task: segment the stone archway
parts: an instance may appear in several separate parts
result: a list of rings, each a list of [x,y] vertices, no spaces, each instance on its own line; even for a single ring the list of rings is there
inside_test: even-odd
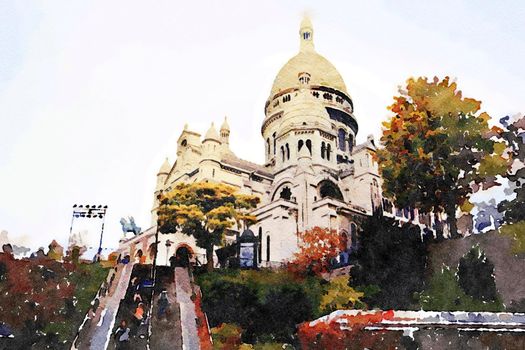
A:
[[[189,267],[191,258],[193,255],[193,250],[189,246],[185,244],[180,244],[177,248],[175,252],[175,255],[170,258],[170,265],[173,267]]]
[[[344,201],[344,199],[341,191],[337,185],[333,182],[329,180],[322,180],[318,185],[318,189],[320,197],[323,198],[327,197],[335,199],[342,201]]]

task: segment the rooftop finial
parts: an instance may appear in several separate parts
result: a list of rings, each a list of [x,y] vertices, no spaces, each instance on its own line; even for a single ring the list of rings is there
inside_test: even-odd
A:
[[[313,35],[313,27],[309,17],[306,13],[301,22],[299,34],[300,34],[300,50],[303,51],[307,51],[314,50]]]

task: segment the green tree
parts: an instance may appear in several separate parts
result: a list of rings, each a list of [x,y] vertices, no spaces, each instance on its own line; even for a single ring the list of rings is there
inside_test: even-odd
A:
[[[488,125],[489,117],[488,113],[479,113],[481,102],[470,98],[464,98],[454,82],[450,82],[448,76],[441,81],[436,78],[431,82],[426,78],[409,79],[405,90],[400,91],[400,96],[394,97],[395,103],[388,108],[395,114],[385,123],[381,140],[383,147],[377,153],[379,168],[384,180],[383,186],[385,193],[393,198],[398,207],[415,207],[424,212],[446,212],[452,237],[457,237],[456,213],[458,206],[467,213],[473,207],[469,200],[470,195],[479,188],[482,183],[484,190],[496,184],[495,177],[504,172],[507,166],[506,160],[500,156],[505,146],[490,140],[491,130]]]
[[[522,221],[508,225],[505,225],[500,228],[500,233],[511,238],[512,240],[512,253],[516,254],[520,254],[525,253],[525,221]]]
[[[498,210],[505,213],[505,222],[509,224],[525,221],[525,130],[525,115],[512,122],[509,122],[509,117],[502,118],[500,121],[504,128],[499,131],[499,135],[501,139],[507,147],[506,152],[509,159],[509,166],[505,177],[509,180],[513,193],[516,195],[514,199],[502,201],[498,206]]]
[[[371,307],[378,307],[384,309],[411,309],[418,303],[413,297],[414,293],[421,292],[424,288],[428,251],[427,246],[429,234],[422,237],[419,226],[407,224],[400,226],[398,221],[377,214],[364,221],[359,239],[358,251],[355,255],[356,263],[351,270],[350,284],[357,289],[364,291],[363,301]]]
[[[460,260],[458,268],[458,281],[460,286],[466,294],[478,300],[491,302],[496,300],[498,296],[494,276],[494,265],[487,258],[483,250],[478,247],[473,247]]]
[[[214,247],[222,245],[226,230],[235,226],[240,228],[243,223],[248,225],[255,222],[255,217],[249,214],[250,210],[256,207],[259,202],[259,197],[251,195],[241,194],[233,187],[221,184],[200,182],[190,184],[180,183],[170,192],[161,196],[158,214],[161,233],[171,233],[180,231],[195,238],[197,246],[206,250],[207,266],[208,271],[213,270],[213,259]]]

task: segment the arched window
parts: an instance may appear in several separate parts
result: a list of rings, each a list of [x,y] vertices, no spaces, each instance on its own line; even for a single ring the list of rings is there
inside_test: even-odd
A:
[[[339,129],[338,132],[338,140],[339,148],[341,151],[345,151],[346,147],[346,131],[343,129]]]
[[[276,133],[274,132],[272,136],[273,136],[273,154],[276,155]]]
[[[182,139],[181,146],[185,147],[186,145],[187,147],[187,141],[185,138],[183,141]]]
[[[298,143],[298,152],[300,151],[304,143],[303,140],[299,140]]]
[[[280,198],[288,200],[291,200],[291,191],[289,187],[284,187],[281,191],[279,197],[280,195]]]
[[[323,141],[321,145],[321,158],[324,159],[325,157],[326,149],[326,145],[324,141]]]
[[[286,145],[286,157],[289,161],[290,157],[290,148],[288,142]]]
[[[332,182],[328,180],[323,180],[319,185],[319,193],[322,199],[323,198],[328,197],[336,199],[343,201],[343,197],[341,192],[337,185]]]
[[[307,139],[309,140],[306,140],[306,145],[309,151],[310,155],[312,155],[312,144],[311,140]]]
[[[282,162],[286,161],[285,160],[285,153],[284,146],[281,146],[281,150]]]
[[[331,152],[331,145],[329,144],[327,144],[326,155],[326,159],[329,160],[330,160]]]
[[[353,148],[354,139],[352,134],[349,134],[348,137],[348,150],[351,155]]]
[[[268,137],[266,141],[267,151],[267,155],[269,156],[271,152],[270,144],[270,140]]]
[[[261,263],[262,261],[262,227],[259,227],[258,234],[258,262]]]
[[[270,262],[270,237],[268,234],[266,241],[266,261]]]

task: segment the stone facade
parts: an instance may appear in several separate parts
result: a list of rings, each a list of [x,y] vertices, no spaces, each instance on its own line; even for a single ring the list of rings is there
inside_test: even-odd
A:
[[[168,192],[176,183],[204,181],[224,183],[235,187],[241,192],[260,196],[261,202],[253,213],[259,221],[250,228],[260,240],[259,260],[262,266],[271,266],[290,259],[298,248],[298,232],[317,226],[338,230],[347,242],[347,251],[356,247],[359,222],[385,204],[381,194],[381,179],[378,173],[378,167],[373,158],[376,148],[372,135],[362,144],[355,144],[359,124],[354,114],[353,102],[340,75],[332,64],[316,52],[313,43],[314,32],[310,20],[304,19],[301,24],[299,33],[300,51],[284,65],[276,77],[264,109],[265,117],[261,126],[261,133],[265,143],[265,164],[257,164],[238,158],[229,146],[230,127],[225,119],[218,131],[213,123],[202,139],[200,134],[185,126],[178,140],[175,164],[171,165],[166,158],[157,175],[157,184],[153,199],[151,227],[143,239],[151,240],[156,223],[157,195],[161,192]],[[159,256],[158,262],[162,264],[181,247],[185,247],[204,263],[204,251],[196,246],[193,237],[180,233],[160,236]],[[391,207],[389,214],[403,216],[403,212]],[[413,217],[405,219],[418,222],[418,215],[412,211]],[[235,241],[235,233],[231,232],[226,241]],[[175,243],[165,245],[167,239]]]

